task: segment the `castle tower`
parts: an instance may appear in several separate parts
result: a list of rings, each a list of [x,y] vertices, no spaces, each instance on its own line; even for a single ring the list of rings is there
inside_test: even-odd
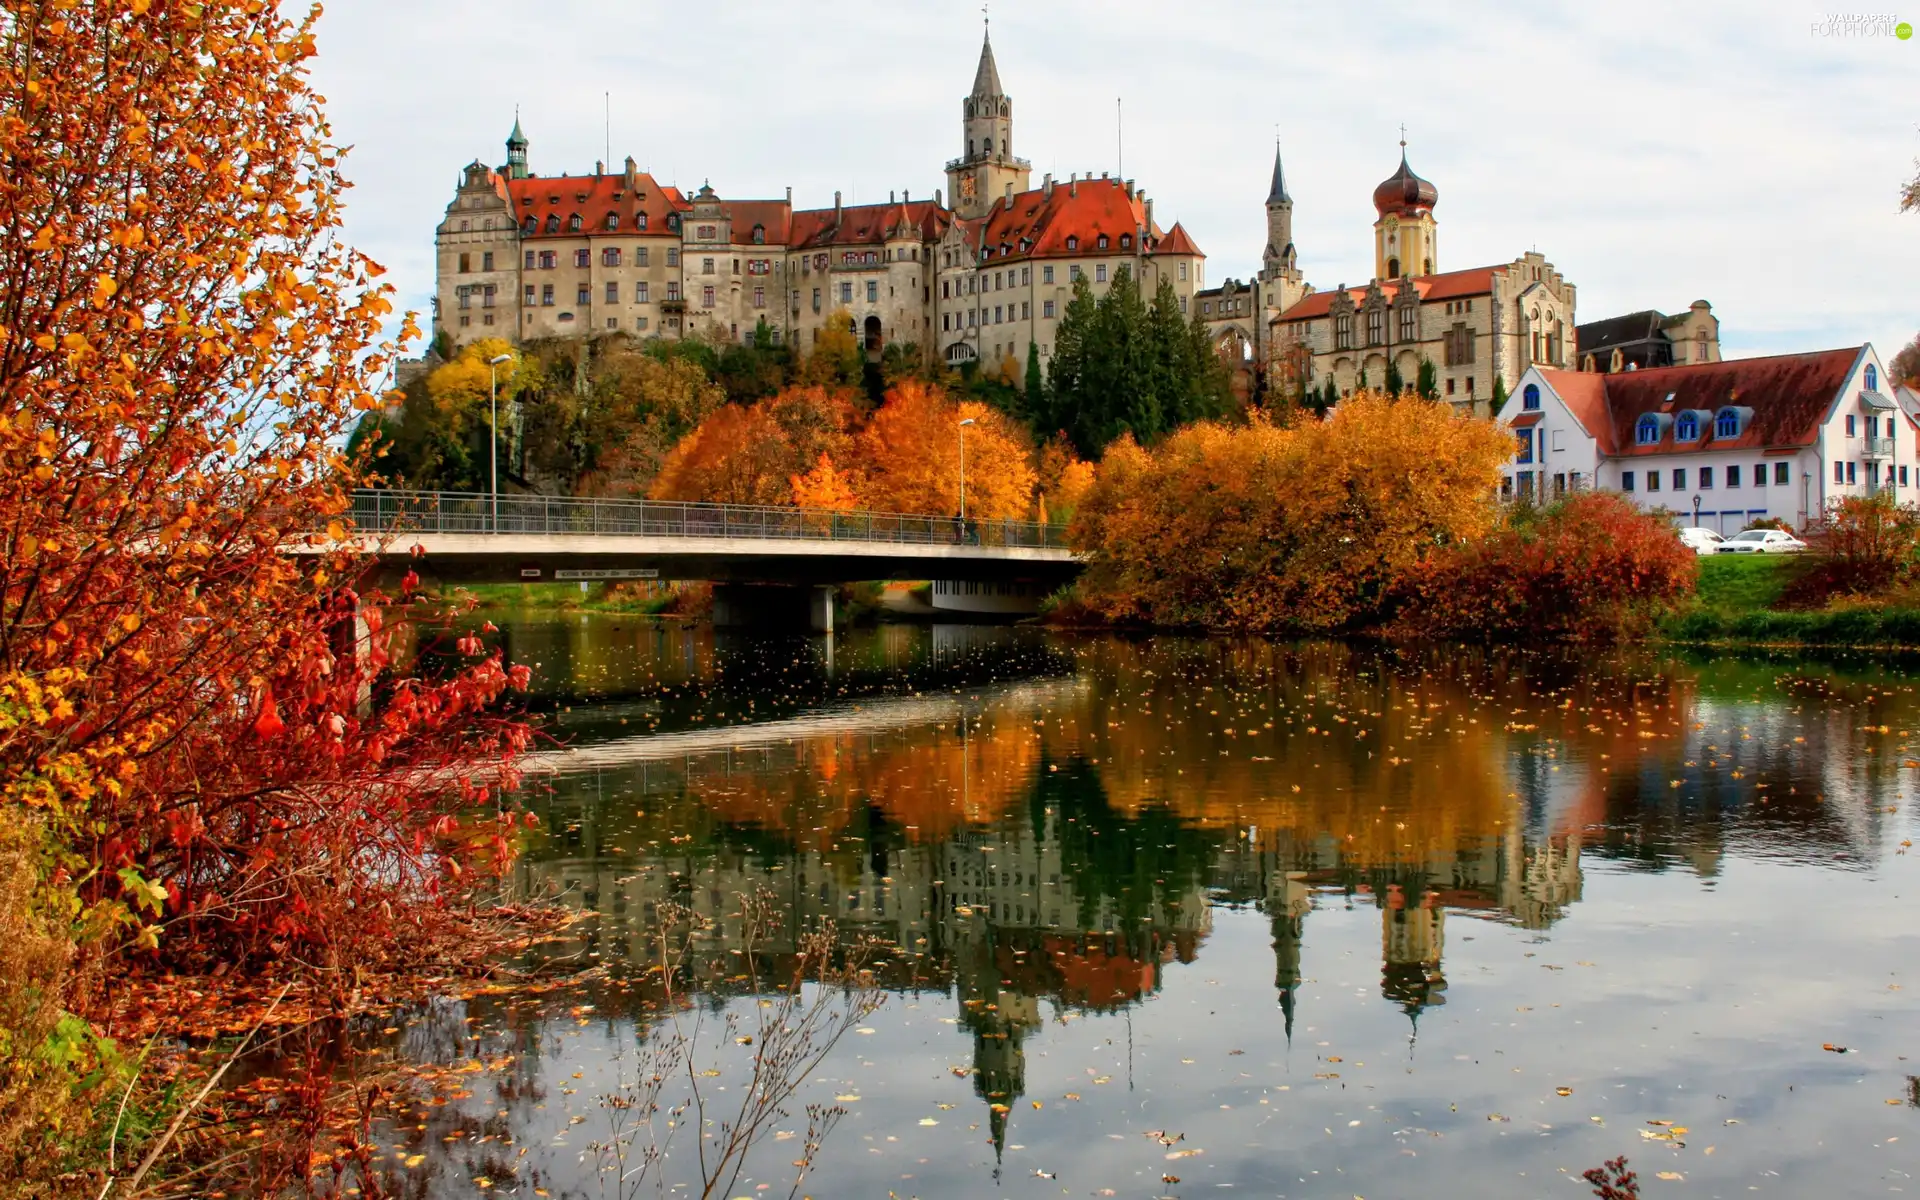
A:
[[[971,93],[963,101],[964,155],[946,165],[952,208],[962,220],[984,216],[1011,183],[1015,192],[1027,191],[1031,165],[1011,153],[1012,103],[1001,87],[989,36],[985,37]]]
[[[1432,211],[1437,201],[1437,190],[1434,185],[1413,173],[1408,164],[1403,135],[1401,163],[1397,172],[1376,187],[1373,197],[1378,216],[1375,226],[1376,240],[1376,279],[1388,280],[1411,276],[1431,275],[1437,271],[1437,225]]]
[[[1274,162],[1269,194],[1266,200],[1268,239],[1263,258],[1262,280],[1299,279],[1292,233],[1292,200],[1285,187],[1280,146],[1276,138]]]
[[[528,177],[527,161],[528,141],[521,128],[517,111],[515,124],[506,144],[508,153],[506,166],[502,173],[513,179],[524,179]]]

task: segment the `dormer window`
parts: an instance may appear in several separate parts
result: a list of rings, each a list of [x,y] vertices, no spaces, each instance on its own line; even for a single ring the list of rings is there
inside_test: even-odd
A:
[[[1700,433],[1699,423],[1695,414],[1690,411],[1679,416],[1675,423],[1675,441],[1693,441],[1698,440]]]
[[[644,211],[637,213],[636,220],[637,228],[643,231],[648,228],[648,215]]]
[[[1068,250],[1078,250],[1078,241],[1077,236],[1069,236],[1066,240],[1066,246]]]
[[[758,245],[763,245],[766,241],[766,234],[764,225],[756,224],[752,230],[752,243]]]
[[[575,213],[570,215],[568,222],[568,230],[571,232],[579,232],[582,228],[582,219],[579,213]]]
[[[1130,234],[1123,234],[1120,238],[1120,246],[1124,249],[1130,248],[1132,244],[1132,238]]]
[[[1869,362],[1865,368],[1864,377],[1865,391],[1877,391],[1877,368]]]
[[[1661,432],[1658,418],[1650,414],[1641,418],[1636,427],[1636,443],[1640,445],[1648,445],[1657,444],[1660,440]]]
[[[1097,248],[1102,249],[1107,249],[1109,245],[1108,235],[1100,234],[1097,240]]]
[[[616,231],[619,226],[619,219],[617,213],[613,212],[608,212],[605,218],[604,228],[609,231]]]
[[[1529,411],[1538,411],[1541,406],[1540,391],[1538,385],[1530,383],[1523,389],[1523,409]]]
[[[545,223],[545,230],[548,234],[559,232],[559,218],[557,214],[549,214]]]
[[[668,229],[672,232],[679,233],[681,225],[679,214],[675,213],[668,216]]]
[[[1716,438],[1733,438],[1739,436],[1741,423],[1739,411],[1730,407],[1721,410],[1716,416],[1714,431]]]
[[[537,232],[538,226],[537,218],[530,214],[525,219],[523,226],[523,235],[530,236]]]

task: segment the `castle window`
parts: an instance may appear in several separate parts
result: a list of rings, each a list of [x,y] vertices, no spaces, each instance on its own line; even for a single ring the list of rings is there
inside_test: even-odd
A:
[[[1386,277],[1390,279],[1396,279],[1400,277],[1400,263],[1397,257],[1388,259]]]
[[[577,268],[587,268],[590,264],[590,251],[585,248],[580,248],[575,250],[574,259],[574,263]]]
[[[1352,349],[1353,335],[1353,326],[1351,314],[1343,314],[1335,318],[1335,340],[1337,349]]]
[[[637,229],[644,231],[648,228],[648,215],[643,211],[636,215],[636,223]]]
[[[715,273],[715,259],[710,257],[702,259],[702,273],[710,275]]]
[[[554,285],[550,284],[542,285],[541,302],[542,306],[551,306],[555,303],[554,290]]]
[[[1130,248],[1132,244],[1132,238],[1130,234],[1122,234],[1120,238],[1120,246],[1124,249]]]
[[[1108,249],[1109,243],[1107,235],[1101,233],[1097,240],[1097,248],[1102,249]]]
[[[617,212],[607,212],[604,222],[604,229],[612,231],[619,229],[619,220]]]
[[[715,307],[716,303],[716,289],[712,286],[704,286],[702,293],[702,306],[707,309],[711,309]]]
[[[1696,415],[1691,412],[1682,414],[1675,422],[1675,441],[1696,441],[1700,435],[1699,423]]]
[[[576,304],[579,306],[586,306],[590,301],[590,297],[588,285],[584,284],[580,284],[577,288],[576,293]]]
[[[669,281],[667,284],[667,292],[666,299],[670,302],[678,302],[681,298],[681,284],[677,281]]]
[[[466,253],[461,253],[458,257],[458,273],[469,273],[471,268],[470,265],[470,254]]]
[[[582,219],[579,213],[570,214],[568,221],[568,230],[576,232],[582,229]]]
[[[1417,333],[1417,309],[1409,304],[1401,309],[1399,315],[1399,340],[1403,342],[1415,342]]]
[[[549,214],[545,223],[545,232],[551,234],[559,231],[559,218],[557,214]]]
[[[766,243],[766,234],[764,225],[757,224],[753,227],[752,234],[752,243],[758,245]]]
[[[1078,241],[1077,236],[1069,236],[1066,241],[1066,246],[1068,250],[1077,250],[1078,246]]]
[[[1538,411],[1541,407],[1540,390],[1537,384],[1528,383],[1523,391],[1523,409],[1529,411]]]
[[[540,254],[540,269],[551,270],[556,268],[557,260],[557,253],[554,251],[542,251]]]
[[[529,284],[524,287],[524,303],[529,306],[536,304],[536,290],[534,285]]]
[[[634,260],[634,264],[639,267],[645,267],[649,265],[649,248],[644,246],[635,248]]]
[[[487,251],[482,253],[482,271],[492,271],[494,268],[494,252]]]
[[[522,226],[522,231],[524,236],[532,236],[538,231],[538,223],[536,218],[529,214],[525,219]]]
[[[1660,425],[1658,419],[1652,415],[1645,415],[1638,421],[1636,428],[1636,444],[1645,445],[1657,444],[1660,439]]]
[[[602,265],[608,267],[619,267],[622,262],[622,251],[616,247],[603,248],[602,255]]]
[[[619,292],[617,282],[609,281],[605,285],[605,301],[609,304],[617,304],[619,300]]]
[[[1055,316],[1055,301],[1050,299],[1043,301],[1043,318],[1052,320]]]
[[[1384,310],[1377,308],[1368,310],[1366,317],[1367,339],[1369,345],[1378,345],[1384,343]]]
[[[1108,275],[1107,263],[1096,264],[1096,273],[1095,277],[1096,281],[1103,283],[1107,281]]]
[[[1051,264],[1042,266],[1042,280],[1043,284],[1052,284],[1055,282],[1054,273],[1054,268]]]
[[[524,260],[523,269],[528,270],[534,269],[535,265],[535,252],[531,250],[524,251]]]
[[[644,304],[649,302],[650,297],[649,292],[649,282],[644,280],[636,282],[635,291],[635,302]]]
[[[676,213],[668,215],[668,227],[669,231],[677,233],[681,229],[680,216]]]

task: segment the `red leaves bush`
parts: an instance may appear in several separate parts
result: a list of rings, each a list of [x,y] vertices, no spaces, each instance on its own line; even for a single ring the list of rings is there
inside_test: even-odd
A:
[[[1697,575],[1697,557],[1679,542],[1667,520],[1642,512],[1624,498],[1608,492],[1572,496],[1483,539],[1455,544],[1427,558],[1407,576],[1394,631],[1415,636],[1499,640],[1518,638],[1603,641],[1639,634],[1693,592]]]
[[[1891,493],[1883,492],[1870,496],[1837,498],[1829,503],[1824,524],[1807,538],[1814,555],[1783,591],[1782,606],[1794,608],[1818,608],[1840,595],[1870,596],[1912,581],[1920,555],[1920,506],[1898,503]]]

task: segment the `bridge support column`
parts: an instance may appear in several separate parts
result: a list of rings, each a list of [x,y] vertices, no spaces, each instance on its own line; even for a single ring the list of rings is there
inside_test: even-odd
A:
[[[834,619],[833,587],[824,585],[714,584],[713,621],[717,628],[780,630],[805,630],[817,633],[831,633]]]

